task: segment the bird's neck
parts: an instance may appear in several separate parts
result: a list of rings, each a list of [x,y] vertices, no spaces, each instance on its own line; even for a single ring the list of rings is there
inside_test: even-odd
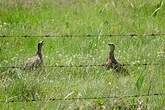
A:
[[[114,51],[110,51],[109,54],[109,59],[115,59],[114,56]]]
[[[37,53],[36,53],[40,58],[41,60],[42,58],[42,54],[41,47],[38,47]]]

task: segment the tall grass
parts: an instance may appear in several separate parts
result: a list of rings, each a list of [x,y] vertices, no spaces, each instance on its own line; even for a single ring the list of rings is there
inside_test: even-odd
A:
[[[87,68],[45,68],[44,70],[29,72],[23,71],[19,69],[4,69],[0,68],[0,100],[20,100],[24,102],[8,103],[0,103],[0,108],[5,109],[71,109],[69,110],[78,109],[137,109],[137,98],[119,99],[81,100],[66,101],[66,100],[51,102],[47,101],[48,98],[83,97],[108,96],[119,96],[139,94],[158,93],[165,91],[164,84],[165,77],[164,73],[164,65],[151,65],[149,66],[130,66],[126,67],[131,75],[123,77],[110,70],[108,71],[101,67]],[[81,0],[64,0],[60,1],[56,0],[38,1],[30,0],[26,1],[20,0],[0,0],[0,35],[38,35],[47,34],[51,35],[58,34],[98,34],[117,33],[121,34],[128,33],[164,33],[165,24],[164,21],[165,14],[164,13],[165,7],[163,4],[155,16],[152,15],[160,3],[159,0],[146,1],[140,0],[113,0],[109,1]],[[98,36],[90,38],[84,37],[69,38],[16,38],[12,37],[8,38],[0,38],[0,66],[17,65],[23,65],[23,62],[29,57],[35,54],[37,42],[41,40],[45,41],[43,53],[44,53],[44,65],[62,64],[66,65],[75,64],[101,64],[105,62],[108,54],[108,43],[114,43],[116,46],[115,54],[118,60],[122,63],[164,63],[165,59],[165,36],[150,36],[144,37],[140,36],[134,37],[119,36],[111,37],[106,37]],[[155,97],[141,97],[143,108],[157,110],[164,109],[165,102],[165,98],[160,96]],[[45,100],[44,102],[25,102],[29,100],[36,100],[38,99]]]

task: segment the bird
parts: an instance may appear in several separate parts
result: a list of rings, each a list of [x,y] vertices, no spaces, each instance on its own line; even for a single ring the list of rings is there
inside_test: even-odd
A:
[[[29,58],[25,61],[24,69],[27,70],[34,70],[41,66],[43,63],[43,59],[42,48],[44,43],[42,42],[44,41],[40,41],[38,44],[37,48],[37,52],[36,53],[33,57]]]
[[[109,55],[105,64],[105,66],[107,70],[111,69],[118,73],[121,73],[128,74],[128,70],[123,67],[123,65],[118,62],[115,57],[114,53],[115,49],[115,45],[113,44],[108,44],[109,48],[110,48]]]

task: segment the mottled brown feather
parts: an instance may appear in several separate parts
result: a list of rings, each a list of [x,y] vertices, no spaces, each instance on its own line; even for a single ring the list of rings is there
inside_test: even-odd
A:
[[[42,51],[43,41],[42,41],[38,43],[38,48],[35,56],[32,57],[27,59],[26,63],[25,61],[24,69],[31,70],[33,70],[41,66],[43,62],[42,53]]]
[[[126,74],[128,74],[128,70],[124,68],[122,64],[119,63],[116,59],[114,55],[115,45],[113,44],[108,44],[110,48],[109,57],[108,55],[107,61],[105,65],[105,66],[107,70],[111,69],[115,71],[116,72]]]

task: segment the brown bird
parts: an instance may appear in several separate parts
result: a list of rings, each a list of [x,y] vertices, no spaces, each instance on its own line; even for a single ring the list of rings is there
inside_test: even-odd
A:
[[[25,63],[24,69],[29,70],[33,70],[39,67],[43,64],[43,58],[42,51],[43,41],[42,41],[38,43],[38,48],[35,56],[32,57],[27,59],[27,61]]]
[[[128,71],[124,68],[122,64],[121,64],[116,60],[114,55],[115,45],[113,44],[108,44],[110,48],[109,57],[108,55],[107,61],[105,65],[105,66],[107,70],[111,69],[115,71],[116,72],[127,74],[128,74]]]

